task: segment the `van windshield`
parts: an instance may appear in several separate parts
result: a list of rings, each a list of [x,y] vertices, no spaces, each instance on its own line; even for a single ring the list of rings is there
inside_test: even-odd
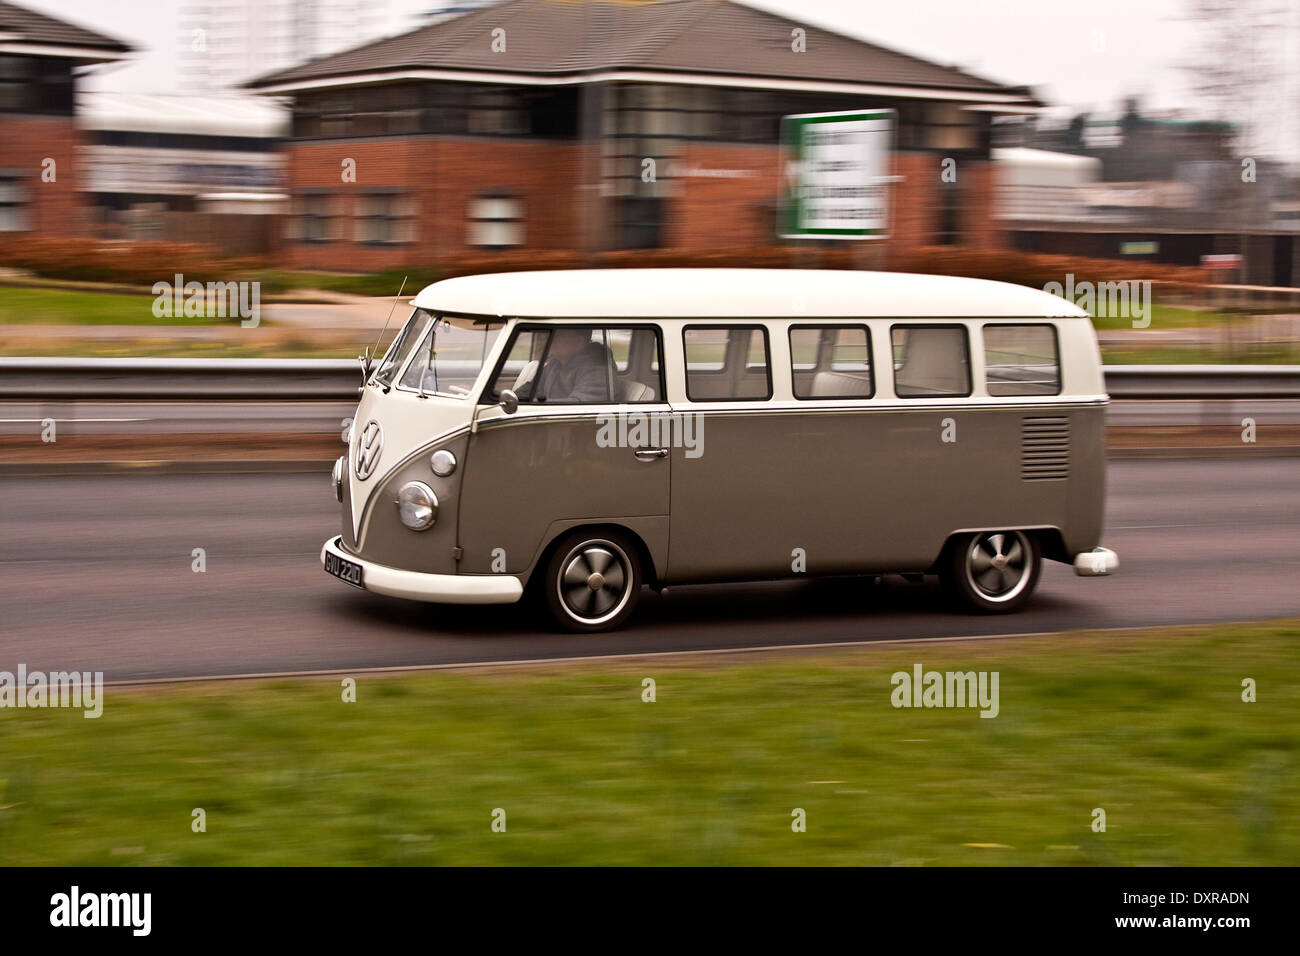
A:
[[[419,340],[412,358],[398,387],[428,395],[436,395],[463,399],[469,397],[481,371],[485,360],[505,323],[498,322],[474,321],[443,315],[433,317],[421,310],[416,310],[431,319]]]
[[[430,316],[425,310],[416,309],[391,344],[374,376],[374,381],[386,386],[392,386],[394,377],[429,324]]]

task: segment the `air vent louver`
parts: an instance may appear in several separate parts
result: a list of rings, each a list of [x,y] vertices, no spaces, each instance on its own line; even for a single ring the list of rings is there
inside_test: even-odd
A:
[[[1069,463],[1069,419],[1065,417],[1023,417],[1022,422],[1021,478],[1025,480],[1039,480],[1064,479],[1068,477]]]

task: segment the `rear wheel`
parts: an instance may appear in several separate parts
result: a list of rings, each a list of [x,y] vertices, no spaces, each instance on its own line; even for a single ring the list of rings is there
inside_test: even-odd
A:
[[[947,591],[963,609],[984,613],[1006,613],[1016,610],[1026,602],[1036,586],[1041,566],[1039,546],[1033,538],[1021,531],[985,531],[961,536],[955,541],[945,562],[942,576]]]
[[[569,536],[557,547],[548,563],[545,580],[545,598],[552,617],[564,629],[580,632],[600,632],[616,629],[630,616],[639,598],[642,582],[642,572],[636,549],[624,536],[614,533],[578,532]]]

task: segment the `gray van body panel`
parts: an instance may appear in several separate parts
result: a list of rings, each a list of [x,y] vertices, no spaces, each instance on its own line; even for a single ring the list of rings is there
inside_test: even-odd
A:
[[[527,578],[545,547],[560,534],[576,526],[592,524],[619,524],[631,530],[645,529],[642,539],[657,569],[666,564],[671,460],[639,461],[629,447],[599,447],[597,412],[586,410],[537,412],[535,407],[481,424],[469,443],[461,505],[463,517],[460,543],[464,550],[462,573],[491,573],[494,550],[504,549],[506,572]],[[667,410],[667,406],[638,406],[638,410]]]
[[[675,452],[669,557],[666,582],[898,571],[924,571],[933,565],[948,538],[959,529],[1058,529],[1070,555],[1098,544],[1104,484],[1104,449],[1099,437],[1103,410],[1097,406],[993,407],[955,404],[948,407],[779,411],[704,414],[708,453],[692,461]],[[1070,436],[1068,471],[1059,478],[1028,479],[1021,477],[1024,419],[1066,417]],[[942,441],[946,419],[954,423],[957,441]],[[807,571],[795,572],[796,549],[801,549]]]

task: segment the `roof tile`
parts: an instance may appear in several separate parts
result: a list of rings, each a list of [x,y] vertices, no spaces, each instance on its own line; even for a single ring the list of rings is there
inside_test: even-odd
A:
[[[668,0],[640,3],[612,0],[508,0],[400,36],[388,38],[257,78],[247,85],[253,88],[370,73],[416,69],[505,72],[553,76],[576,75],[589,70],[642,70],[788,79],[873,83],[990,93],[1005,91],[1006,86],[965,72],[727,0]],[[806,30],[806,53],[791,50],[791,31],[798,26]],[[506,52],[492,52],[492,30],[499,27],[506,31]]]
[[[0,0],[0,33],[18,37],[7,42],[20,44],[25,43],[91,48],[117,52],[130,52],[132,48],[124,42],[63,20],[57,19],[21,6]]]

